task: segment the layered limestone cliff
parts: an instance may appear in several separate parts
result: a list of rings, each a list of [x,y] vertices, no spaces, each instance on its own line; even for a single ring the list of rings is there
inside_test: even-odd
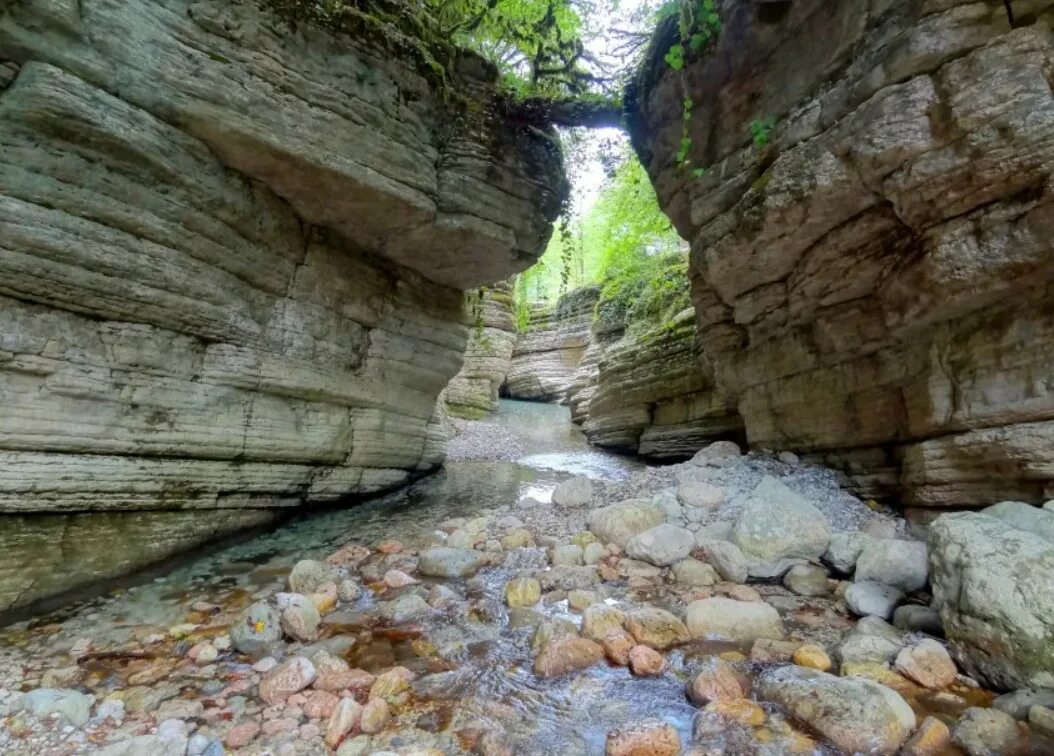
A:
[[[0,494],[0,611],[137,568],[209,539],[268,522],[290,507],[385,490],[437,465],[443,456],[435,399],[460,367],[470,324],[461,290],[523,270],[541,253],[566,187],[549,137],[487,117],[496,98],[494,70],[467,54],[450,61],[444,89],[411,55],[302,24],[293,30],[252,0],[13,1],[0,8]]]
[[[466,294],[472,321],[472,329],[466,349],[462,369],[447,387],[443,395],[447,409],[458,417],[476,417],[497,410],[499,391],[507,376],[517,335],[517,330],[511,281],[504,281]]]
[[[565,402],[575,372],[583,358],[590,341],[593,313],[599,294],[598,287],[585,287],[563,294],[555,305],[541,304],[532,305],[527,330],[519,335],[512,356],[504,391],[510,398],[552,402]]]
[[[1037,502],[1054,495],[1054,119],[1052,2],[883,2],[803,0],[778,4],[731,0],[721,5],[723,29],[714,45],[675,72],[662,59],[678,32],[667,23],[631,91],[632,136],[667,213],[691,246],[693,297],[703,352],[721,390],[735,397],[751,446],[802,451],[847,470],[861,490],[898,499],[923,517],[925,508],[975,506],[1010,498]],[[686,122],[691,167],[707,167],[705,176],[677,165]]]
[[[734,402],[714,388],[712,373],[704,368],[692,310],[688,309],[676,315],[667,323],[650,327],[639,332],[605,331],[599,324],[594,326],[594,337],[572,382],[569,399],[574,420],[579,423],[590,443],[654,459],[684,459],[715,440],[740,437],[742,428]]]

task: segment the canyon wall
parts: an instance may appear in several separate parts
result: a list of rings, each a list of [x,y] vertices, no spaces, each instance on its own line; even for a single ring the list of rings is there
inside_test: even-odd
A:
[[[664,24],[629,94],[633,142],[654,182],[662,207],[691,246],[692,292],[704,360],[713,367],[717,387],[735,398],[751,446],[799,451],[846,470],[861,491],[902,501],[920,519],[947,507],[973,507],[1008,498],[1038,502],[1054,495],[1054,67],[1053,3],[927,1],[760,3],[732,0],[721,5],[723,28],[715,42],[675,72],[662,58],[678,37],[673,21]],[[687,167],[676,158],[684,136],[690,138]]]
[[[513,286],[511,281],[503,281],[466,294],[472,322],[472,327],[461,370],[448,385],[443,394],[446,407],[455,416],[473,418],[497,410],[499,393],[509,371],[513,351],[517,338],[517,330],[513,299]]]
[[[593,313],[600,290],[594,286],[574,290],[561,296],[555,305],[544,303],[531,305],[527,330],[518,335],[504,389],[505,395],[517,399],[551,402],[564,402],[576,370],[583,358],[590,342]]]
[[[269,522],[295,506],[384,491],[438,465],[443,455],[435,398],[460,368],[470,324],[461,290],[508,277],[531,264],[543,250],[567,186],[549,133],[515,128],[489,116],[496,97],[496,72],[471,55],[457,55],[441,77],[414,56],[365,37],[353,39],[304,23],[292,28],[252,0],[15,0],[0,7],[0,508],[0,612],[142,567],[207,540]]]
[[[735,403],[714,388],[713,374],[704,368],[692,310],[688,309],[674,316],[669,322],[632,330],[605,328],[601,320],[594,323],[593,339],[574,377],[569,394],[572,415],[592,444],[655,459],[684,459],[715,440],[741,437],[741,422],[736,412]]]

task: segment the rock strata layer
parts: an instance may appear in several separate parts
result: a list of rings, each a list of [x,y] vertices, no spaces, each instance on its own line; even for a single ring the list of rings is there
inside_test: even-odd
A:
[[[590,330],[599,290],[595,287],[587,287],[564,294],[554,306],[543,304],[532,305],[527,330],[519,335],[514,349],[504,392],[511,398],[541,401],[564,401],[575,372],[583,358],[590,341]]]
[[[471,417],[494,411],[498,408],[499,391],[507,376],[517,335],[511,283],[506,281],[466,293],[467,303],[472,322],[472,329],[466,349],[463,367],[443,392],[446,406],[453,415]]]
[[[0,430],[0,611],[142,566],[205,540],[266,522],[286,507],[385,490],[437,465],[443,457],[435,398],[460,367],[468,330],[461,289],[510,276],[539,256],[566,186],[546,135],[491,122],[466,123],[456,104],[407,57],[302,23],[293,31],[258,3],[176,0],[93,3],[8,3],[0,17],[0,403],[5,408]],[[496,97],[494,71],[467,54],[454,62],[450,84],[482,110]]]
[[[715,388],[712,373],[706,368],[691,309],[676,315],[670,322],[638,331],[620,327],[610,330],[599,320],[593,323],[592,339],[571,381],[569,397],[573,417],[592,444],[656,459],[680,459],[689,457],[712,440],[740,436],[742,425],[732,401]]]
[[[846,470],[862,492],[898,498],[914,508],[979,506],[1010,497],[1038,504],[1054,490],[1054,392],[1047,377],[1054,371],[1054,208],[1054,97],[1051,90],[1051,4],[1037,2],[1008,15],[1008,4],[968,2],[829,3],[818,0],[776,4],[733,0],[721,5],[722,30],[714,43],[675,72],[662,59],[677,35],[674,23],[664,24],[631,92],[631,128],[636,147],[653,180],[662,206],[691,247],[692,293],[705,362],[713,367],[718,389],[734,398],[752,447],[797,450]],[[700,178],[678,165],[677,152],[686,122],[691,166],[708,169]]]

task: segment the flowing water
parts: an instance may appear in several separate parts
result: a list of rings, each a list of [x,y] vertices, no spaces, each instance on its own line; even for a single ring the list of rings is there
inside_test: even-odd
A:
[[[87,638],[100,650],[153,649],[149,660],[104,656],[81,666],[87,673],[78,686],[98,699],[139,684],[169,689],[167,695],[229,708],[232,719],[260,712],[258,703],[220,694],[223,685],[252,672],[234,653],[220,657],[218,679],[186,674],[183,659],[191,642],[223,634],[235,615],[250,602],[282,590],[291,567],[301,559],[322,559],[347,543],[372,546],[394,539],[416,550],[437,541],[437,525],[451,518],[475,518],[482,512],[506,507],[499,516],[517,515],[524,500],[548,501],[555,486],[574,474],[615,482],[642,468],[641,463],[591,448],[570,422],[566,407],[504,401],[497,416],[465,426],[466,434],[452,444],[452,459],[441,471],[395,493],[362,504],[302,516],[241,543],[211,549],[142,584],[75,602],[58,611],[0,629],[0,688],[37,688],[41,671],[66,664],[70,648]],[[684,682],[698,657],[748,650],[728,643],[697,642],[666,653],[667,673],[653,677],[633,677],[627,669],[600,664],[569,676],[543,680],[532,672],[532,635],[540,621],[578,620],[564,599],[542,603],[531,609],[509,609],[502,598],[506,581],[546,562],[543,549],[518,549],[508,553],[503,565],[484,570],[476,581],[453,585],[465,594],[456,611],[437,612],[412,623],[394,626],[378,618],[379,603],[430,585],[386,591],[376,583],[359,601],[326,617],[318,646],[345,657],[352,665],[377,674],[399,663],[417,674],[412,702],[398,713],[396,725],[374,740],[376,747],[432,746],[453,753],[471,749],[468,732],[499,731],[517,754],[601,754],[608,731],[647,718],[660,718],[677,728],[683,743],[690,743],[694,708],[684,696]],[[722,747],[729,753],[834,753],[792,724],[778,710],[766,704],[764,728],[729,727]],[[187,640],[173,641],[171,629],[187,622],[198,626]],[[90,752],[79,747],[45,751],[58,754]],[[920,716],[937,709],[911,700]],[[217,614],[194,608],[200,601],[217,606]],[[212,735],[222,738],[224,726],[211,722]]]

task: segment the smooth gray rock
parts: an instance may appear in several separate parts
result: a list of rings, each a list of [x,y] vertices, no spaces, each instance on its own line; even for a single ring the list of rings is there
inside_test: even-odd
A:
[[[930,526],[929,543],[933,605],[939,612],[954,657],[970,675],[996,689],[1037,688],[1054,687],[1054,593],[1051,589],[1051,577],[1054,573],[1054,544],[991,516],[978,513],[943,514]]]
[[[824,561],[831,565],[836,571],[844,575],[852,574],[862,551],[873,539],[871,535],[858,531],[832,533],[827,549],[823,556]]]
[[[281,619],[277,610],[266,601],[257,601],[245,609],[232,624],[229,630],[229,634],[233,648],[242,653],[251,655],[263,650],[268,646],[280,640],[282,636]]]
[[[897,588],[880,583],[872,582],[855,582],[846,589],[844,597],[846,603],[850,610],[858,616],[874,615],[886,620],[890,619],[896,606],[904,599],[904,594]]]
[[[876,582],[891,586],[905,593],[910,593],[924,587],[928,579],[927,546],[923,542],[889,539],[871,541],[863,547],[856,564],[855,580],[859,582]]]
[[[806,596],[824,596],[830,594],[827,571],[821,567],[810,564],[794,565],[783,577],[783,585],[796,594]]]
[[[698,639],[711,638],[748,642],[761,638],[778,639],[783,638],[783,628],[778,612],[771,606],[763,602],[747,602],[721,597],[714,597],[691,602],[686,608],[686,624],[693,637]]]
[[[584,562],[584,549],[580,546],[576,544],[561,544],[553,548],[552,557],[552,564],[555,566],[581,566]]]
[[[1008,714],[1018,720],[1026,720],[1031,707],[1037,705],[1054,709],[1054,689],[1023,689],[997,696],[990,706]]]
[[[41,719],[57,713],[66,722],[76,727],[81,727],[88,722],[95,697],[70,689],[38,688],[27,693],[23,700],[24,709]]]
[[[307,594],[317,591],[319,587],[326,583],[338,583],[345,577],[336,567],[316,560],[300,560],[295,564],[290,573],[288,580],[290,591],[297,594]]]
[[[1040,537],[1049,542],[1054,544],[1054,512],[1019,501],[1003,501],[981,510],[983,514],[995,517],[1015,527]]]
[[[732,540],[747,558],[750,576],[765,578],[778,576],[794,564],[819,558],[826,551],[830,537],[830,527],[823,513],[801,496],[793,492],[777,479],[766,476],[753,491],[745,503],[733,530]]]
[[[665,512],[659,507],[645,500],[628,500],[591,511],[587,519],[589,529],[604,543],[613,543],[624,549],[632,537],[665,522]]]
[[[672,565],[688,556],[695,544],[694,534],[686,529],[668,523],[664,523],[632,537],[626,544],[626,552],[628,556],[662,567]]]
[[[691,464],[699,466],[720,465],[730,460],[740,457],[743,453],[736,442],[721,440],[710,444],[695,454],[690,461]]]
[[[810,726],[846,753],[886,754],[895,753],[917,724],[914,712],[904,699],[892,689],[863,678],[839,677],[812,669],[790,665],[764,671],[755,683],[759,699],[780,705],[796,718]]]
[[[858,662],[865,663],[891,664],[906,644],[902,633],[878,617],[869,616],[861,618],[853,629],[840,643],[837,650],[838,659],[842,664]]]
[[[589,478],[579,476],[570,479],[559,484],[552,494],[553,503],[562,507],[575,507],[586,506],[591,502],[593,494],[593,485]]]
[[[679,584],[691,586],[710,586],[718,583],[719,575],[712,565],[693,558],[686,558],[674,564],[671,569],[670,574],[673,581]]]
[[[997,709],[972,707],[964,712],[957,723],[951,728],[953,741],[971,756],[1000,756],[1014,752],[1021,741],[1021,734],[1016,720],[1008,714]]]
[[[107,746],[98,751],[99,756],[184,756],[188,742],[186,735],[180,736],[167,736],[160,734],[150,734],[130,738]]]
[[[452,579],[472,577],[482,565],[484,557],[474,550],[453,548],[444,546],[431,548],[421,554],[418,563],[418,570],[422,575]]]
[[[745,583],[748,578],[749,568],[747,560],[737,545],[727,541],[707,541],[703,546],[706,559],[715,568],[722,578],[728,581],[738,583]]]
[[[699,481],[685,481],[680,484],[677,490],[677,499],[686,507],[699,508],[705,510],[711,510],[719,507],[726,501],[725,492],[715,484]]]

